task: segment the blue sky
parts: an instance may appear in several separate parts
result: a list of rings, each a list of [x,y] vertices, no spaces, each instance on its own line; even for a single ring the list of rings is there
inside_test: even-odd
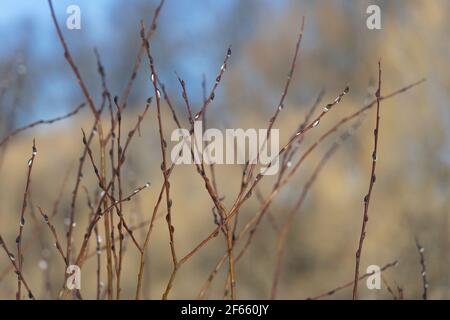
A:
[[[27,66],[30,71],[37,65],[47,68],[48,74],[41,79],[41,71],[39,71],[39,84],[35,87],[33,99],[35,114],[31,115],[27,114],[23,115],[24,121],[35,116],[46,117],[62,113],[50,106],[78,89],[75,79],[71,82],[60,81],[52,76],[52,67],[63,60],[62,51],[51,20],[47,0],[2,0],[0,6],[0,38],[2,42],[0,49],[0,60],[4,63],[25,46],[28,48]],[[128,16],[137,24],[141,18],[148,23],[153,15],[153,11],[146,12],[136,11],[142,16],[127,15],[128,10],[146,3],[156,5],[160,1],[133,0],[129,1],[107,0],[54,0],[54,6],[59,22],[63,27],[67,17],[66,8],[73,4],[81,7],[82,31],[73,31],[63,30],[72,53],[88,53],[95,47],[99,48],[109,74],[114,72],[113,68],[115,61],[114,53],[122,44],[113,42],[121,36],[122,29],[121,21],[131,23]],[[167,0],[160,18],[161,25],[165,26],[164,45],[185,41],[195,41],[207,37],[208,31],[213,30],[237,3],[237,1],[219,0],[212,1],[192,0]],[[199,47],[183,54],[183,47],[179,52],[183,57],[175,68],[189,81],[198,85],[195,91],[199,95],[202,73],[214,75],[218,55],[222,55],[227,43],[222,47],[212,45],[206,49]]]

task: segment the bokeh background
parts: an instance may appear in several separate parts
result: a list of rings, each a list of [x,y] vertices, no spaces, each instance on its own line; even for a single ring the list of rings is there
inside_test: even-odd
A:
[[[211,88],[229,44],[233,52],[227,71],[207,115],[208,126],[218,128],[265,128],[277,105],[289,67],[303,16],[307,19],[297,67],[284,109],[276,123],[283,144],[298,126],[321,90],[325,90],[323,102],[328,103],[349,83],[350,91],[341,104],[324,118],[317,130],[306,137],[300,153],[322,133],[343,117],[363,106],[377,78],[377,62],[381,57],[383,70],[382,93],[388,93],[424,77],[428,80],[410,91],[382,103],[377,181],[372,196],[367,234],[361,262],[361,273],[370,265],[383,265],[396,259],[400,264],[382,275],[391,287],[403,287],[405,299],[420,299],[423,286],[415,237],[424,245],[430,299],[450,298],[449,180],[450,150],[450,40],[450,4],[447,0],[355,1],[233,1],[167,0],[159,18],[157,32],[151,40],[156,66],[186,127],[188,122],[174,70],[185,79],[194,110],[199,110],[202,100],[202,80]],[[320,174],[289,231],[278,298],[301,299],[316,295],[352,280],[363,209],[363,197],[367,191],[373,143],[374,109],[365,114],[361,127],[339,149]],[[14,137],[0,149],[0,232],[10,248],[14,250],[32,140],[36,138],[38,153],[33,170],[24,241],[33,239],[24,256],[24,274],[39,299],[55,299],[64,279],[64,266],[47,228],[34,239],[32,235],[41,223],[31,218],[38,205],[50,212],[59,193],[63,194],[54,223],[63,243],[78,159],[83,149],[80,127],[88,131],[94,120],[87,107],[77,115],[63,122],[37,127]],[[0,5],[0,137],[32,121],[51,118],[67,113],[84,100],[73,73],[65,60],[52,23],[47,1],[3,0]],[[111,93],[119,96],[127,84],[140,43],[139,20],[150,23],[157,1],[59,0],[54,3],[60,25],[64,26],[67,6],[77,4],[81,7],[82,30],[63,30],[70,49],[97,105],[101,100],[101,83],[97,73],[94,47],[98,49],[104,64]],[[134,139],[125,164],[123,176],[126,194],[149,180],[153,185],[124,206],[127,219],[132,226],[149,219],[162,182],[160,167],[161,159],[155,109],[151,109],[143,122],[141,136]],[[171,177],[176,247],[180,257],[213,229],[212,203],[194,166],[178,166]],[[276,258],[276,230],[267,218],[262,221],[248,254],[237,264],[237,292],[239,298],[269,299]],[[159,299],[171,272],[171,260],[164,214],[166,206],[162,206],[148,250],[143,298]],[[226,251],[225,240],[221,236],[214,239],[179,271],[170,298],[195,298],[216,263]],[[300,193],[305,182],[329,145],[337,139],[336,135],[328,139],[311,155],[285,190],[279,194],[270,209],[275,225],[281,225]],[[123,117],[125,131],[131,129],[147,98],[152,95],[147,64],[144,59],[129,100],[129,107]],[[219,191],[228,207],[232,205],[240,186],[241,166],[221,165],[216,167]],[[122,284],[124,298],[134,298],[139,260],[136,249],[129,242],[126,252]],[[9,260],[2,250],[0,254],[0,299],[15,298],[16,274],[8,270]],[[80,190],[77,205],[75,248],[80,246],[89,214],[84,191]],[[82,271],[83,298],[95,298],[95,259],[90,259]],[[382,11],[382,30],[367,30],[366,25],[368,4],[378,4]],[[222,298],[227,269],[225,265],[214,280],[207,298]],[[93,198],[99,191],[91,166],[86,162],[82,183]],[[381,290],[368,290],[362,281],[359,296],[365,299],[392,299],[384,283]],[[255,196],[240,210],[240,227],[258,210],[259,202]],[[175,126],[164,103],[163,118],[167,136]],[[266,197],[275,179],[268,177],[261,183],[261,191]],[[351,299],[351,288],[330,297]],[[144,233],[142,229],[135,234],[143,242]],[[106,282],[106,271],[102,268],[102,281]],[[105,112],[105,127],[110,122]]]

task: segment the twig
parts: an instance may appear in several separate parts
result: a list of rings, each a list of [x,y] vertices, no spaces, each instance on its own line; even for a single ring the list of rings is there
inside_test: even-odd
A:
[[[185,263],[188,260],[199,250],[214,237],[219,230],[234,217],[238,209],[245,201],[251,197],[253,190],[262,179],[264,176],[264,172],[257,175],[257,176],[243,198],[235,203],[224,221],[221,226],[216,227],[214,231],[201,241],[188,253],[178,262],[181,264]],[[297,132],[294,137],[299,137],[303,135],[308,131],[313,128],[317,127],[321,119],[328,110],[324,111],[315,118],[312,122],[301,131]],[[288,142],[279,152],[272,160],[268,165],[265,170],[267,171],[276,159],[280,157],[288,147],[291,144],[296,140],[293,138],[288,141]],[[347,87],[343,92],[348,91]]]
[[[391,287],[388,282],[382,274],[381,277],[381,278],[386,287],[387,290],[393,298],[394,300],[398,300],[398,298]]]
[[[318,175],[326,163],[333,155],[337,151],[338,147],[356,131],[362,123],[359,121],[354,124],[345,132],[341,134],[340,139],[331,146],[321,159],[312,174],[310,178],[306,183],[295,205],[287,217],[278,234],[277,245],[277,260],[272,283],[272,287],[271,300],[276,298],[278,282],[281,274],[282,266],[282,261],[284,253],[284,246],[287,234],[294,221],[295,215],[300,209],[311,187],[315,181]]]
[[[213,214],[216,208],[219,216],[220,216],[220,221],[224,221],[226,214],[226,209],[221,201],[224,199],[219,197],[215,177],[213,165],[210,166],[212,177],[211,181],[207,176],[203,159],[203,154],[201,154],[201,163],[199,164],[194,161],[197,171],[204,182],[207,190],[215,206],[213,209]],[[230,231],[230,227],[228,223],[221,228],[226,238],[229,267],[229,274],[228,278],[230,282],[231,292],[231,299],[236,299],[236,284],[235,269],[234,256],[232,251],[233,247],[233,235]],[[178,77],[182,88],[182,93],[188,112],[191,125],[191,134],[194,123],[192,119],[192,112],[190,107],[185,85],[185,82]],[[212,91],[213,93],[223,76],[221,75],[224,71],[224,67],[221,67],[221,74],[216,79],[215,87],[214,85]],[[201,116],[203,121],[205,121],[206,109],[203,109]],[[163,296],[166,296],[171,287],[170,281]],[[194,138],[194,147],[198,150],[197,142]],[[191,149],[191,155],[194,160],[195,156]],[[230,55],[230,51],[227,52],[227,59]],[[203,122],[203,129],[205,130],[205,122]],[[204,104],[209,102],[204,99]],[[220,224],[217,219],[216,224]],[[174,280],[174,277],[170,278]]]
[[[294,72],[296,68],[296,63],[299,52],[300,45],[303,37],[305,18],[306,17],[302,16],[300,32],[297,40],[294,55],[291,64],[290,69],[287,76],[285,85],[278,104],[275,110],[274,115],[270,118],[269,123],[267,130],[267,134],[260,148],[258,148],[257,153],[256,160],[259,160],[259,156],[261,151],[265,148],[268,140],[271,134],[271,130],[273,127],[279,114],[284,107],[284,101],[287,95]],[[253,158],[249,169],[247,168],[248,162],[244,169],[245,177],[243,177],[243,182],[241,185],[241,189],[236,199],[235,204],[239,203],[244,195],[248,183],[252,177],[255,166],[255,162]]]
[[[360,261],[363,245],[364,240],[366,235],[366,225],[369,219],[368,214],[369,204],[372,192],[373,186],[375,182],[376,178],[375,172],[376,166],[378,146],[379,129],[380,111],[381,84],[381,60],[378,63],[378,88],[376,92],[376,121],[374,133],[374,146],[372,154],[372,166],[369,184],[369,189],[367,194],[364,198],[364,212],[363,219],[360,236],[358,248],[356,252],[356,258],[355,271],[353,291],[353,300],[357,299],[358,278]]]
[[[276,182],[266,202],[263,203],[263,209],[257,214],[257,218],[252,229],[251,229],[249,237],[243,249],[239,255],[239,259],[251,243],[257,227],[266,211],[272,202],[275,196],[289,181],[309,154],[330,134],[336,131],[339,126],[345,123],[348,120],[339,122],[336,126],[324,134],[312,145],[304,153],[284,179],[279,178]],[[335,105],[340,102],[342,98],[348,91],[348,86],[336,98],[333,102],[326,105],[321,113],[312,121],[308,124],[308,122],[312,116],[307,116],[304,122],[291,137],[285,147],[281,151],[279,155],[283,154],[285,154],[291,150],[291,152],[288,156],[292,158],[295,152],[298,148],[298,143],[301,142],[306,131],[318,125],[322,117]],[[295,149],[292,150],[292,146],[295,141],[297,141],[297,145]],[[250,189],[250,191],[255,188],[258,181],[255,181],[253,186]],[[249,222],[244,228],[244,230],[249,226]],[[286,163],[286,169],[288,166],[286,161]],[[281,177],[285,174],[278,176]],[[250,222],[253,223],[252,219]],[[315,109],[316,107],[311,108]]]
[[[101,237],[98,230],[97,224],[94,228],[95,239],[96,243],[96,249],[95,251],[97,259],[96,280],[96,299],[98,300],[100,299],[101,283]],[[83,188],[86,194],[88,208],[89,208],[91,212],[91,220],[95,215],[95,210],[89,195],[87,188],[83,186]]]
[[[137,72],[142,61],[142,57],[145,52],[145,46],[142,42],[137,56],[133,66],[131,75],[126,87],[122,95],[121,94],[120,106],[121,110],[125,109],[130,92],[137,75]],[[158,6],[155,10],[151,23],[148,30],[145,35],[146,42],[147,40],[149,43],[157,27],[157,20],[160,14],[162,8],[164,4],[165,0],[161,0]]]
[[[250,236],[243,248],[237,257],[237,261],[239,261],[244,253],[248,248],[256,228],[252,226],[259,222],[261,218],[273,200],[276,195],[285,184],[290,180],[301,164],[310,153],[327,137],[338,130],[342,125],[349,121],[358,117],[376,104],[376,98],[359,110],[350,115],[343,118],[334,126],[329,130],[317,139],[318,140],[308,148],[293,167],[289,173],[276,188],[272,192],[261,207],[258,214],[249,221],[236,237],[238,240],[246,231],[250,230]],[[410,89],[424,82],[425,78],[406,86],[380,98],[380,100],[389,99]],[[216,234],[219,226],[206,238],[193,250],[188,254],[193,254],[194,250],[198,250],[210,240],[213,238],[214,234]]]
[[[397,283],[396,286],[398,294],[398,299],[400,300],[404,300],[404,290],[401,286],[400,287]]]
[[[270,162],[262,172],[257,175],[253,182],[244,196],[238,196],[237,200],[230,211],[229,216],[232,215],[237,214],[238,210],[243,204],[246,201],[252,196],[252,192],[258,184],[264,178],[265,174],[273,164],[275,160],[278,161],[281,156],[288,150],[291,145],[300,139],[302,139],[306,132],[318,126],[321,120],[328,112],[333,107],[340,102],[343,96],[348,93],[349,90],[348,85],[335,99],[332,103],[327,104],[323,109],[322,112],[307,125],[304,128],[300,129],[295,133],[278,153]],[[273,196],[281,189],[281,186],[287,183],[297,169],[308,153],[307,151],[304,155],[297,163],[291,171],[287,178],[285,178],[281,184],[277,186],[277,189],[273,190],[268,201],[269,205],[272,200]]]
[[[276,188],[282,179],[285,172],[289,167],[291,163],[290,162],[294,156],[295,152],[300,145],[304,138],[300,138],[294,146],[290,145],[282,158],[281,163],[282,163],[276,183],[274,184],[274,188]],[[303,130],[304,128],[309,122],[318,106],[319,106],[323,97],[325,91],[322,89],[319,93],[314,103],[308,111],[303,121],[299,126],[297,132]]]
[[[157,85],[157,76],[154,65],[152,56],[150,51],[150,47],[149,43],[145,38],[143,21],[141,21],[141,39],[144,44],[147,54],[151,75],[151,79],[154,91],[156,98],[157,112],[157,116],[159,131],[160,144],[161,148],[162,160],[161,169],[163,173],[166,199],[167,213],[166,218],[169,234],[170,243],[170,247],[174,271],[175,269],[176,271],[178,262],[176,254],[174,238],[174,227],[172,223],[171,209],[172,207],[172,201],[170,197],[170,189],[169,176],[167,171],[168,167],[167,168],[166,151],[167,145],[164,137],[163,130],[160,101],[161,95]]]
[[[185,104],[187,108],[189,120],[190,125],[193,126],[193,122],[194,123],[192,110],[190,105],[189,100],[187,93],[185,81],[182,79],[180,77],[177,73],[176,75],[178,80],[182,88],[182,96],[185,102]],[[203,114],[205,113],[204,111]]]
[[[27,205],[27,198],[30,186],[31,178],[31,173],[37,151],[34,138],[33,140],[32,151],[31,159],[30,157],[27,164],[28,168],[26,183],[26,185],[23,197],[21,213],[20,214],[19,231],[18,235],[16,239],[17,251],[18,264],[19,272],[22,273],[23,263],[22,243],[22,239],[23,231],[25,223],[25,212]],[[18,287],[16,297],[17,300],[21,300],[21,289],[22,279],[20,276],[18,279]]]
[[[100,118],[100,115],[96,108],[85,83],[82,78],[80,73],[72,57],[65,40],[56,18],[56,15],[53,6],[52,1],[48,0],[52,18],[60,41],[64,51],[64,55],[68,63],[72,69],[77,79],[82,92],[85,97],[92,112],[96,120]],[[101,159],[101,167],[100,165],[102,181],[105,179],[106,172],[105,165],[106,167],[105,158],[103,132],[101,122],[99,120],[98,125]],[[109,247],[107,253],[108,285],[108,298],[112,300],[112,271],[111,248]],[[105,225],[105,233],[109,235],[110,233],[110,228],[109,215],[107,214],[104,219]],[[110,239],[108,235],[106,238],[107,244],[110,244]],[[107,205],[107,200],[103,197],[105,208]]]
[[[271,161],[264,171],[257,176],[248,190],[242,198],[239,196],[226,218],[213,232],[180,260],[180,265],[189,259],[201,248],[214,237],[218,230],[224,226],[229,220],[239,212],[238,210],[246,200],[248,200],[251,196],[253,191],[264,176],[264,173],[268,170],[275,160],[282,156],[285,151],[288,150],[289,146],[297,140],[295,139],[301,139],[307,131],[318,126],[321,119],[331,108],[341,101],[342,97],[348,92],[348,86],[344,90],[333,102],[326,105],[321,113],[308,125],[294,134],[291,138],[279,152]],[[286,184],[298,168],[299,165],[304,158],[303,157],[293,169],[286,179],[284,179],[280,186],[273,191],[265,205],[263,211],[264,213],[274,196],[278,193],[282,186]],[[260,221],[260,216],[258,214],[257,221]],[[242,187],[240,191],[244,190]],[[241,254],[237,257],[240,258]]]
[[[92,233],[95,226],[98,222],[102,216],[101,213],[101,204],[104,197],[106,197],[107,192],[104,192],[100,198],[99,202],[99,206],[96,208],[95,215],[92,219],[88,227],[84,237],[84,240],[80,249],[80,251],[76,260],[76,264],[81,268],[85,260],[86,253],[87,249],[87,243]],[[144,189],[144,187],[138,188],[139,192],[134,192],[124,199],[118,201],[128,201],[142,190]],[[132,237],[132,228],[127,228],[131,231],[129,233]],[[145,186],[145,188],[149,186],[148,182]],[[62,293],[63,297],[66,294]],[[104,188],[107,190],[110,188]]]
[[[64,253],[55,228],[53,224],[51,223],[48,215],[44,213],[42,209],[38,206],[38,209],[44,221],[48,226],[53,236],[55,241],[55,245],[60,254],[63,259],[65,264],[67,265],[68,264],[67,259]]]
[[[330,296],[343,289],[353,286],[354,282],[354,278],[353,280],[349,282],[335,288],[319,295],[312,297],[306,299],[308,300],[317,300],[325,297]],[[398,261],[397,260],[395,261],[387,264],[380,269],[380,272],[383,272],[392,267],[394,267],[398,265]],[[374,272],[366,273],[358,278],[358,281],[361,281],[374,274],[377,271],[372,271]]]
[[[145,52],[145,47],[143,43],[141,43],[135,62],[133,66],[131,74],[127,84],[121,96],[120,103],[119,101],[120,110],[124,110],[127,105],[128,98],[137,75],[138,70],[142,61],[142,56]],[[157,26],[157,20],[159,16],[165,0],[161,0],[158,6],[155,10],[151,23],[147,32],[145,36],[145,39],[150,42],[151,39],[156,30]],[[109,139],[112,133],[112,131],[116,124],[116,119],[114,119],[110,132],[107,134],[106,139]]]
[[[11,251],[10,252],[6,245],[1,235],[0,236],[0,245],[4,250],[12,264],[18,277],[20,280],[24,285],[28,292],[28,296],[30,299],[35,300],[35,298],[27,282],[24,277],[20,267],[18,265],[14,256]]]
[[[119,107],[116,102],[117,110],[118,127],[117,144],[117,160],[118,164],[115,173],[117,180],[119,192],[119,199],[122,199],[123,195],[122,187],[121,172],[121,168],[123,162],[121,158],[122,157],[121,136],[122,129],[121,120],[121,111]],[[119,300],[120,298],[121,286],[120,288],[121,280],[121,275],[123,259],[123,241],[124,237],[122,227],[124,226],[121,219],[118,224],[119,238],[119,259],[117,269],[117,290],[116,299]],[[113,169],[114,167],[113,146],[111,149],[111,165]],[[122,216],[122,202],[119,202],[119,215]],[[115,239],[112,239],[113,244]],[[117,101],[117,99],[114,100]],[[114,176],[114,170],[113,173]]]
[[[205,112],[206,112],[207,108],[214,99],[215,97],[217,87],[218,87],[223,75],[227,69],[228,61],[231,56],[231,46],[227,48],[227,53],[224,60],[219,72],[217,76],[216,75],[216,80],[210,93],[208,97],[204,102],[202,107],[200,111],[195,114],[194,119],[195,120],[197,120],[202,117]]]
[[[132,196],[138,193],[143,189],[150,186],[150,184],[148,181],[144,186],[137,189],[129,196],[124,199],[116,200],[114,196],[109,193],[109,189],[111,188],[114,179],[113,178],[105,189],[102,178],[99,173],[99,171],[95,163],[92,155],[92,151],[88,145],[88,149],[87,147],[89,157],[95,173],[99,181],[99,184],[104,194],[102,201],[105,197],[104,196],[108,197],[112,201],[112,205],[104,205],[103,211],[97,209],[98,215],[106,217],[109,212],[114,208],[117,208],[117,213],[124,227],[128,232],[134,243],[140,252],[141,250],[139,244],[133,235],[133,234],[124,219],[122,214],[117,205],[125,201],[130,201]],[[86,138],[83,130],[83,143],[86,144]],[[106,245],[112,248],[112,244],[108,244]]]
[[[285,240],[290,227],[292,225],[295,215],[302,205],[310,188],[311,188],[319,173],[325,164],[331,157],[337,149],[338,145],[336,142],[325,154],[319,162],[317,166],[303,188],[303,190],[295,205],[289,214],[284,223],[279,233],[278,232],[277,245],[276,266],[275,268],[272,282],[271,297],[272,301],[276,298],[277,292],[278,282],[281,275]]]
[[[59,39],[64,50],[64,56],[67,61],[71,67],[77,79],[81,89],[95,118],[99,118],[99,115],[95,107],[95,105],[83,80],[77,66],[74,62],[65,40],[59,25],[57,21],[56,15],[53,7],[52,0],[48,0],[52,18],[58,35]]]
[[[143,247],[144,253],[149,244],[150,236],[152,232],[156,216],[161,202],[165,187],[163,182],[158,198],[154,207],[148,230],[147,230]],[[220,200],[216,197],[212,186],[210,185],[209,180],[206,176],[205,172],[200,170],[202,168],[197,167],[198,170],[204,180],[208,190],[216,206],[221,206]],[[171,111],[174,120],[178,127],[181,128],[181,125],[179,121],[175,111],[171,103],[164,86],[159,80],[157,76],[156,79],[161,85],[163,91],[164,97]],[[138,274],[138,283],[136,291],[136,297],[139,298],[140,294],[145,262],[145,257],[142,253],[140,264],[140,270]],[[169,282],[166,288],[166,292],[169,292],[175,277],[178,268],[174,268],[173,273],[170,278]],[[177,158],[173,162],[170,168],[167,169],[168,176],[170,176],[174,168],[178,158],[180,155],[178,153]],[[222,75],[215,80],[219,80],[222,78],[223,72],[227,69],[225,64],[221,66],[219,75]],[[213,87],[209,95],[210,97],[215,95],[215,91],[217,88],[218,83]],[[190,133],[192,136],[194,127],[191,124]],[[204,100],[204,105],[210,102]],[[225,59],[229,58],[229,54],[227,52],[227,56]]]
[[[194,161],[197,168],[197,171],[205,182],[205,186],[215,205],[213,209],[217,209],[221,221],[223,221],[226,215],[226,210],[217,192],[217,187],[215,184],[215,177],[213,167],[211,170],[213,177],[213,185],[210,181],[206,174],[203,158],[203,153],[200,155],[202,163],[198,164]],[[229,260],[229,278],[231,289],[231,298],[232,300],[236,299],[236,283],[234,258],[232,250],[233,248],[233,236],[227,223],[222,230],[225,236],[227,245]],[[195,126],[192,117],[192,113],[186,89],[185,81],[178,76],[177,76],[182,88],[182,95],[185,102],[188,113],[191,127]],[[197,146],[197,142],[194,138],[194,146],[196,150],[200,150],[199,146]],[[202,119],[203,121],[206,114],[206,108],[202,114]],[[220,77],[216,79],[216,84],[218,84],[221,78]],[[191,149],[192,158],[195,159],[195,155]],[[206,126],[204,122],[202,126]]]
[[[142,222],[134,226],[130,227],[130,230],[133,231],[137,230],[149,225],[150,221],[151,220],[147,220],[147,221]],[[89,253],[86,255],[86,259],[92,258],[95,255],[99,253],[97,252],[91,252],[93,253]],[[104,251],[106,248],[106,246],[102,245],[104,246],[100,246],[99,249],[100,251]],[[115,239],[116,242],[120,240],[116,239]],[[101,241],[100,242],[101,244]]]
[[[119,204],[130,201],[132,198],[144,189],[150,187],[150,183],[148,181],[146,184],[137,188],[130,194],[128,196],[118,200],[116,200],[108,207],[103,211],[100,212],[100,215],[104,215],[107,212],[111,210]]]
[[[35,225],[35,229],[31,238],[27,239],[22,248],[22,250],[23,254],[29,250],[32,246],[31,245],[35,242],[37,237],[40,235],[44,228],[43,224]],[[55,217],[58,213],[58,205],[60,201],[63,194],[64,187],[67,181],[69,171],[68,171],[65,176],[61,187],[60,188],[60,192],[54,203],[52,212],[51,213],[49,217],[50,218],[51,218]],[[8,265],[10,266],[5,267],[0,274],[0,283],[8,273],[10,271],[15,268],[14,267],[13,265]]]
[[[420,257],[421,273],[423,285],[423,289],[422,298],[423,300],[427,300],[427,293],[429,285],[427,279],[426,272],[426,267],[424,253],[425,250],[424,247],[423,248],[416,237],[416,246],[418,250]]]
[[[283,154],[289,150],[291,145],[303,138],[304,134],[311,129],[318,126],[322,117],[335,105],[340,102],[342,98],[348,91],[348,87],[346,87],[335,99],[332,103],[327,104],[319,115],[307,125],[300,128],[296,131],[274,159],[268,165],[263,173],[258,174],[246,194],[241,201],[234,206],[232,210],[241,207],[244,202],[251,196],[253,191],[264,176],[264,172],[268,170],[276,158],[280,158]],[[277,182],[266,202],[264,203],[263,210],[258,216],[256,224],[258,224],[266,210],[273,200],[274,196],[280,191],[283,186],[287,184],[304,160],[311,152],[324,138],[337,129],[336,127],[335,130],[330,130],[306,151],[293,167],[287,176],[281,182]],[[250,237],[251,238],[254,231],[252,230]],[[337,124],[341,125],[342,123]]]
[[[75,219],[75,213],[76,201],[78,194],[79,187],[83,176],[83,170],[84,164],[87,154],[87,149],[90,145],[92,141],[94,136],[97,132],[97,126],[101,118],[99,117],[95,119],[89,134],[86,145],[85,145],[81,156],[79,160],[76,179],[74,188],[72,192],[71,202],[69,214],[69,223],[68,230],[66,234],[66,255],[69,265],[71,260],[72,244],[72,240],[73,226]],[[101,116],[106,102],[106,98],[104,95],[100,108],[98,112],[100,116]]]
[[[101,196],[99,202],[99,206],[95,209],[96,214],[92,219],[85,233],[84,239],[79,252],[76,259],[76,263],[80,268],[84,262],[87,248],[88,241],[96,225],[102,216],[100,215],[101,209],[100,205],[102,204],[106,196],[111,197],[109,194],[109,190],[115,178],[114,175],[106,186],[101,180],[99,180],[100,186],[104,192]],[[121,161],[125,161],[125,154],[128,147],[136,131],[143,119],[150,106],[151,99],[148,99],[146,107],[144,111],[139,117],[136,125],[133,129],[129,131],[128,135],[123,151],[121,158]],[[94,167],[94,171],[99,179],[98,170],[93,161],[92,152],[89,147],[88,142],[84,134],[83,143],[87,153],[90,157],[92,163]],[[60,298],[67,298],[69,292],[65,287],[60,293]],[[136,245],[140,252],[143,252],[134,238],[131,232],[129,233]],[[130,230],[126,226],[127,231]]]
[[[227,256],[226,254],[222,256],[222,257],[216,264],[214,268],[210,274],[209,275],[206,281],[202,287],[198,296],[198,299],[203,299],[207,291],[211,285],[214,278],[217,274],[224,263],[225,263]]]
[[[78,113],[85,105],[86,104],[81,104],[72,111],[65,115],[50,119],[44,120],[39,120],[31,123],[22,127],[16,129],[11,132],[4,137],[0,142],[0,147],[4,145],[11,138],[21,132],[39,125],[44,124],[51,124],[71,117]]]

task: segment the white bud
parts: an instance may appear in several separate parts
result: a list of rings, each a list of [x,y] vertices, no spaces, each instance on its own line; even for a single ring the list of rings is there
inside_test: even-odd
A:
[[[47,270],[48,266],[48,264],[46,260],[42,259],[41,259],[38,264],[39,268],[42,270]]]

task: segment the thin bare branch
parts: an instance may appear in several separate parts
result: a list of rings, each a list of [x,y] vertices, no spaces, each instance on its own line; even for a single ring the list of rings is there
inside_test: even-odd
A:
[[[376,110],[376,122],[374,132],[374,146],[372,154],[372,166],[370,178],[369,183],[369,189],[367,194],[364,198],[364,210],[363,219],[360,236],[358,248],[356,252],[356,258],[355,271],[353,291],[353,300],[357,299],[357,293],[359,273],[359,269],[360,261],[363,245],[364,240],[366,236],[366,225],[369,219],[368,214],[369,204],[372,192],[373,187],[376,180],[376,175],[375,171],[377,158],[379,130],[380,112],[381,83],[381,60],[378,63],[378,88],[376,92],[376,101],[377,105]]]

